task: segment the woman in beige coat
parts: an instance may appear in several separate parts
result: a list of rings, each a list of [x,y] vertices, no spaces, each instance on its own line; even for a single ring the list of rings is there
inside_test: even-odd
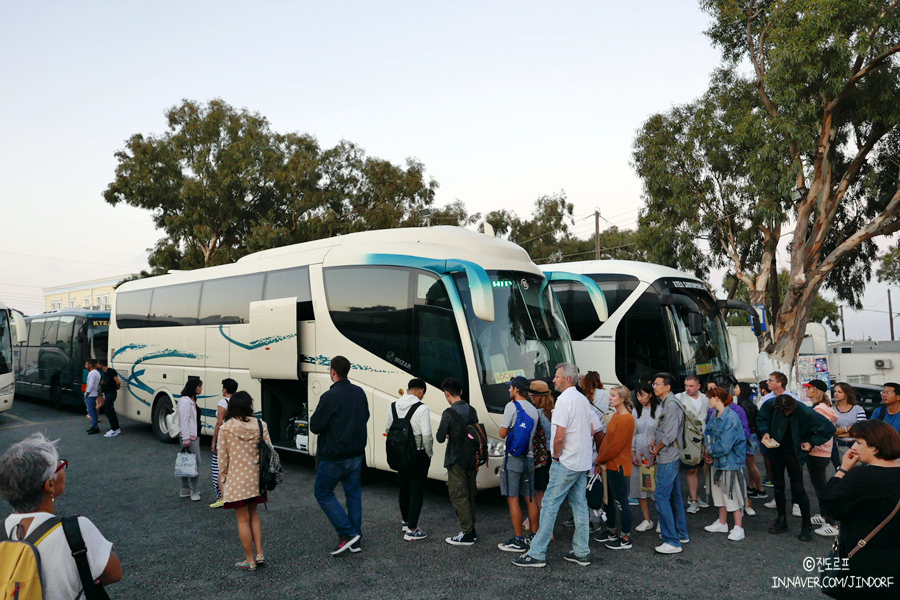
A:
[[[225,509],[234,509],[237,517],[239,534],[246,558],[236,563],[235,568],[252,571],[265,563],[261,535],[261,525],[256,506],[267,501],[267,494],[260,490],[259,450],[257,445],[260,439],[260,423],[262,427],[262,437],[271,445],[271,440],[265,423],[253,416],[253,399],[247,392],[239,391],[232,396],[229,402],[225,422],[220,429],[218,438],[219,482],[223,495]],[[255,557],[253,551],[254,544],[256,548]]]

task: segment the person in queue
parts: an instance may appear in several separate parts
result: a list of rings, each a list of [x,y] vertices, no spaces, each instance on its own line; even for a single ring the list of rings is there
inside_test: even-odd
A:
[[[41,557],[40,566],[44,597],[59,600],[72,600],[83,597],[83,587],[77,566],[62,526],[56,515],[56,499],[65,493],[68,461],[59,459],[56,443],[49,440],[41,433],[35,433],[8,448],[0,457],[0,495],[12,506],[14,513],[5,518],[3,534],[11,539],[25,539],[45,529],[49,529],[35,543]],[[119,559],[112,550],[112,545],[87,517],[79,516],[77,520],[86,549],[91,578],[106,586],[122,580],[122,568]]]
[[[181,442],[183,447],[196,457],[198,473],[196,477],[181,477],[181,487],[180,498],[190,497],[191,501],[201,501],[199,472],[201,461],[199,444],[200,440],[200,409],[197,403],[197,398],[202,392],[203,381],[198,378],[189,377],[182,391],[176,408],[179,418]]]
[[[637,402],[633,410],[635,425],[632,448],[632,462],[635,467],[652,467],[655,463],[655,458],[651,450],[657,426],[657,420],[659,409],[659,401],[649,385],[645,383],[640,383],[635,390]],[[631,481],[631,495],[638,500],[643,519],[641,523],[635,527],[635,531],[642,532],[652,529],[654,524],[650,517],[649,505],[654,493],[641,490],[641,478],[632,476]]]
[[[856,440],[853,446],[843,457],[841,466],[827,483],[821,495],[825,512],[840,521],[840,541],[844,557],[881,524],[896,508],[900,498],[900,434],[882,421],[869,420],[852,425],[848,434]],[[848,560],[849,570],[841,571],[841,575],[877,578],[883,582],[885,577],[893,577],[893,583],[890,587],[830,589],[828,594],[835,598],[896,599],[900,576],[900,513],[895,516]],[[868,467],[860,468],[858,463],[864,463]]]
[[[837,530],[829,520],[821,505],[821,494],[827,481],[826,470],[831,460],[834,441],[833,436],[824,444],[811,448],[806,464],[810,480],[814,488],[820,511],[811,517],[812,524],[819,526],[815,531],[818,535],[829,536],[837,535]],[[834,424],[838,421],[838,414],[831,406],[827,393],[827,384],[821,380],[815,379],[803,384],[808,398],[812,403],[813,409]]]
[[[217,445],[219,461],[219,485],[223,495],[223,508],[235,510],[239,535],[245,555],[245,560],[236,562],[234,566],[241,570],[253,570],[266,563],[262,543],[262,528],[256,505],[267,502],[267,493],[260,489],[260,454],[258,445],[261,438],[271,445],[271,440],[266,423],[253,416],[253,398],[245,391],[239,391],[230,396],[225,423],[220,429]]]
[[[682,545],[690,541],[687,525],[685,509],[681,495],[681,485],[679,476],[680,458],[678,443],[683,434],[684,424],[684,412],[679,406],[678,400],[672,391],[674,376],[668,373],[658,373],[653,382],[654,393],[660,401],[661,410],[651,452],[657,463],[657,475],[655,496],[660,532],[664,543],[654,549],[660,554],[675,554],[683,551]]]
[[[838,420],[834,423],[836,428],[835,451],[838,455],[838,466],[840,466],[840,461],[856,441],[848,435],[852,425],[867,419],[865,411],[858,403],[854,390],[848,383],[840,382],[835,384],[833,390],[834,408],[838,415]]]
[[[554,408],[554,402],[553,397],[546,382],[540,379],[536,379],[531,382],[529,389],[529,398],[539,413],[539,423],[541,430],[535,433],[536,440],[542,441],[543,447],[535,446],[535,451],[534,501],[540,511],[545,493],[549,482],[550,460],[551,419]],[[530,529],[530,522],[527,518],[523,526]]]
[[[708,391],[709,402],[714,411],[707,421],[705,432],[706,452],[712,463],[710,478],[712,484],[711,489],[714,505],[720,510],[718,519],[703,529],[712,533],[727,533],[730,541],[742,541],[745,537],[743,526],[743,510],[746,504],[746,483],[743,470],[746,459],[746,433],[735,410],[727,410],[733,403],[733,397],[725,390],[718,387]],[[727,512],[732,512],[735,525],[730,531],[727,524]]]
[[[890,382],[884,384],[881,395],[882,399],[882,405],[876,408],[872,414],[871,419],[883,421],[894,428],[900,434],[900,384]]]
[[[685,418],[696,423],[698,433],[704,430],[709,411],[709,402],[707,396],[701,392],[701,383],[698,375],[690,374],[684,380],[685,392],[676,396],[684,408]],[[696,513],[702,508],[706,508],[710,505],[699,496],[699,474],[702,464],[692,465],[684,464],[689,496],[687,513]],[[707,389],[715,389],[714,386]]]
[[[628,501],[632,471],[632,451],[635,420],[631,413],[631,394],[625,386],[614,386],[609,393],[610,407],[615,411],[607,427],[607,431],[598,450],[598,454],[595,460],[595,472],[600,472],[601,468],[606,470],[609,490],[608,521],[611,527],[615,526],[617,511],[621,524],[621,529],[611,537],[604,536],[604,541],[607,548],[614,550],[630,549],[632,545],[631,540],[631,529],[632,521],[631,508]]]
[[[834,435],[834,427],[827,419],[789,395],[784,394],[764,403],[757,416],[758,431],[763,434],[761,442],[768,447],[775,487],[774,494],[778,514],[768,530],[770,534],[779,534],[787,531],[785,486],[784,473],[786,469],[790,480],[792,501],[799,505],[802,522],[798,540],[808,543],[812,538],[810,506],[803,482],[802,468],[812,447],[822,445]]]
[[[748,485],[748,498],[766,498],[767,494],[763,488],[762,475],[756,463],[756,456],[759,452],[759,441],[756,420],[758,408],[751,398],[752,392],[750,385],[745,382],[739,382],[733,386],[732,394],[735,402],[744,410],[750,432],[747,442],[747,452],[746,461]]]
[[[224,504],[222,493],[218,483],[219,479],[219,472],[217,448],[218,435],[220,430],[226,419],[229,400],[237,390],[239,384],[233,379],[227,378],[222,381],[222,391],[223,397],[218,401],[216,412],[216,422],[212,436],[211,447],[211,471],[216,501],[210,504],[210,508],[221,508]]]

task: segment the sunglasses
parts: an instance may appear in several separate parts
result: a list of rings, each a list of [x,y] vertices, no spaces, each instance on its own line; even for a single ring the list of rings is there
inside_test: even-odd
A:
[[[55,473],[57,473],[61,470],[67,470],[68,461],[63,459],[59,459],[59,463],[56,469]]]

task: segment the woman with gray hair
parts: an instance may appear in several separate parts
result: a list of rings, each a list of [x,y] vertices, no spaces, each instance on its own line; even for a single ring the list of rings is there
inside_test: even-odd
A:
[[[60,520],[55,514],[55,499],[65,492],[67,461],[59,459],[55,445],[40,433],[36,433],[13,445],[0,456],[0,494],[16,511],[5,519],[3,535],[11,539],[24,539],[39,531],[47,530],[36,545],[41,558],[41,574],[45,598],[64,599],[75,599],[82,596],[82,585],[78,570]],[[105,539],[93,523],[85,517],[78,517],[78,524],[85,544],[91,576],[105,585],[120,581],[122,577],[120,561],[111,550],[113,544]]]

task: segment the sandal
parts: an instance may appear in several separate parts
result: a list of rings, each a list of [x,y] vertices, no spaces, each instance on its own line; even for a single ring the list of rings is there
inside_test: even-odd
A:
[[[258,554],[255,561],[257,566],[260,567],[265,566],[265,559],[264,555]]]
[[[243,570],[252,571],[256,570],[257,566],[254,561],[240,561],[236,562],[234,566],[238,569]]]

